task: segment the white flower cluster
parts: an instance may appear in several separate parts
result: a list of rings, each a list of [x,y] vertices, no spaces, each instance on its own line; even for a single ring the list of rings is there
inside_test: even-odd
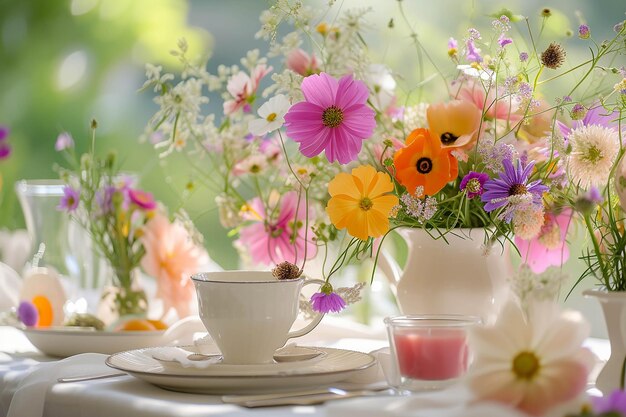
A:
[[[535,274],[527,264],[522,264],[517,270],[515,274],[510,278],[511,288],[513,292],[520,301],[523,307],[534,301],[556,301],[559,295],[562,286],[568,278],[568,275],[563,272],[562,268],[552,266],[547,268],[543,273]]]

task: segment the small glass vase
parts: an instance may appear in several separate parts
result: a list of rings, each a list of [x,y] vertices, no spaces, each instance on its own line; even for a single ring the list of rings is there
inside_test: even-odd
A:
[[[140,273],[139,269],[128,271],[122,269],[115,272],[116,269],[110,268],[110,282],[103,290],[98,311],[98,317],[104,321],[107,325],[115,322],[124,317],[143,317],[147,316],[148,308],[148,298],[140,283]]]
[[[63,194],[64,183],[59,180],[22,180],[15,183],[15,188],[23,213],[26,225],[31,242],[31,253],[29,257],[29,263],[24,267],[37,266],[52,268],[61,275],[68,277],[76,272],[72,267],[75,263],[68,251],[69,244],[68,239],[68,227],[69,219],[67,215],[56,208]]]

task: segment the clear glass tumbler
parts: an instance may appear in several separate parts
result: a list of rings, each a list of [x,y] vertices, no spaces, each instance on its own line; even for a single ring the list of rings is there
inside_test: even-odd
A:
[[[476,317],[459,315],[411,315],[407,316],[387,317],[385,321],[388,332],[394,377],[392,383],[399,391],[416,391],[440,389],[452,384],[466,373],[471,357],[467,330],[472,326],[480,324],[480,319]]]

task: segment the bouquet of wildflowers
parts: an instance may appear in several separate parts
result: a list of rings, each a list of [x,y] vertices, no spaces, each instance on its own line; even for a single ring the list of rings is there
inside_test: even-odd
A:
[[[71,169],[59,168],[61,176],[67,183],[58,208],[68,212],[89,232],[96,247],[112,269],[114,310],[119,316],[132,315],[145,315],[149,306],[145,292],[137,285],[136,276],[140,268],[158,280],[157,296],[164,300],[163,316],[173,307],[181,318],[190,314],[189,306],[193,295],[193,290],[189,275],[198,272],[207,259],[200,241],[193,239],[193,224],[182,216],[172,223],[150,193],[137,188],[132,177],[121,174],[117,165],[115,155],[111,153],[104,158],[97,157],[95,151],[95,134],[97,126],[95,120],[92,124],[92,135],[91,151],[78,157],[75,153],[73,139],[68,133],[61,133],[55,145],[56,150],[64,152],[70,164]]]
[[[402,2],[397,2],[419,59],[420,81],[403,89],[416,93],[400,94],[395,88],[405,76],[372,59],[365,42],[369,9],[349,10],[330,20],[328,9],[319,13],[297,1],[279,0],[259,17],[263,26],[256,36],[270,41],[268,57],[260,57],[258,50],[250,51],[239,66],[219,66],[216,75],[188,59],[184,40],[174,52],[184,66],[180,78],[148,64],[146,87],[154,89],[159,107],[145,133],[163,158],[178,152],[190,163],[196,178],[221,191],[216,201],[223,225],[239,235],[237,244],[243,255],[257,265],[287,261],[303,266],[305,261],[319,254],[323,259],[320,273],[328,282],[321,295],[337,299],[329,279],[348,262],[375,254],[375,241],[398,227],[420,227],[438,239],[457,228],[486,228],[486,245],[501,237],[515,241],[523,257],[534,270],[545,268],[538,256],[550,251],[560,254],[560,261],[566,258],[565,235],[571,217],[572,185],[588,174],[575,163],[581,152],[559,123],[582,119],[589,108],[606,108],[608,97],[619,98],[611,108],[623,108],[623,93],[607,86],[620,70],[612,67],[613,60],[624,52],[624,27],[616,26],[614,38],[598,45],[592,40],[589,26],[579,26],[578,41],[593,44],[590,60],[569,65],[566,52],[558,42],[533,34],[529,20],[504,10],[494,14],[488,32],[469,27],[462,40],[450,38],[447,47],[438,49],[449,57],[449,67],[442,69],[430,59],[431,54],[407,21]],[[546,97],[549,86],[570,72],[581,77],[559,97]],[[211,99],[223,99],[223,114],[203,115],[200,108]],[[441,95],[432,103],[422,101],[422,88],[436,82]],[[511,26],[517,25],[529,35],[513,38]],[[278,40],[278,24],[294,28]],[[328,250],[332,241],[342,243],[340,251]],[[544,24],[552,13],[546,8],[541,15]],[[599,79],[592,76],[600,70],[609,76]],[[432,68],[432,75],[425,74],[425,63]]]
[[[133,273],[138,267],[145,252],[137,232],[146,222],[157,205],[152,195],[134,187],[132,177],[119,176],[119,169],[116,164],[115,154],[111,153],[104,158],[95,157],[95,136],[97,124],[93,120],[91,151],[78,157],[74,153],[73,139],[67,134],[60,134],[55,145],[56,151],[63,151],[71,165],[71,170],[60,168],[60,175],[68,184],[64,189],[64,194],[58,208],[72,214],[75,219],[90,233],[92,240],[113,271],[114,286],[119,290],[115,294],[115,306],[120,315],[137,314],[145,314],[147,310],[147,302],[145,293],[134,285]]]

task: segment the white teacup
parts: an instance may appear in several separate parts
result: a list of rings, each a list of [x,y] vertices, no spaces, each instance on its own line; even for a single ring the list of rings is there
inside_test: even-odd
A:
[[[314,279],[277,280],[270,272],[258,271],[221,271],[195,274],[191,277],[195,285],[198,299],[200,317],[208,332],[215,341],[223,356],[223,362],[231,364],[255,364],[272,362],[274,352],[285,344],[288,339],[305,335],[315,328],[324,315],[319,313],[305,328],[294,331],[290,331],[299,311],[299,299],[301,290],[304,285],[313,284],[323,285],[325,281]]]

